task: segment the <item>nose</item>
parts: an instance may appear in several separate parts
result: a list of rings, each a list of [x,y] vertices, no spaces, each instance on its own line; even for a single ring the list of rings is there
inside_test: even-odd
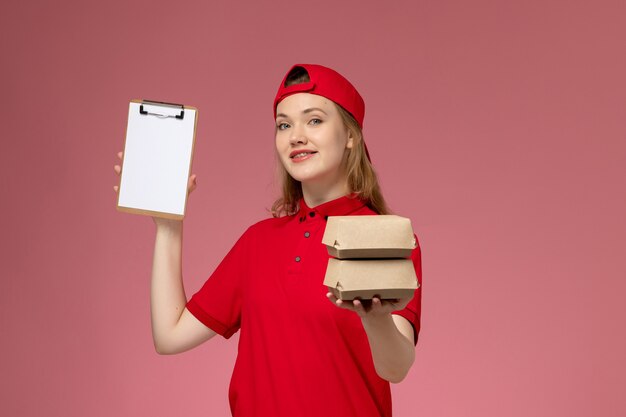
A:
[[[294,126],[292,129],[289,140],[291,145],[301,144],[305,144],[309,141],[308,140],[305,133],[303,131],[301,127]]]

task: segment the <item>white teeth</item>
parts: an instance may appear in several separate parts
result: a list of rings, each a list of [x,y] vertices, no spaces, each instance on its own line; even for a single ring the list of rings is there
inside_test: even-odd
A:
[[[296,158],[301,157],[308,155],[309,155],[309,153],[303,152],[304,153],[300,153],[293,156],[292,158]]]

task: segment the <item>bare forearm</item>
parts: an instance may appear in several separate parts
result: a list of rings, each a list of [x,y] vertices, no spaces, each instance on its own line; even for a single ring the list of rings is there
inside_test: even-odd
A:
[[[182,280],[182,222],[168,222],[170,223],[157,225],[153,260],[151,290],[151,308],[152,330],[155,347],[158,351],[167,350],[168,339],[181,316],[187,302]]]
[[[415,349],[413,345],[398,329],[391,314],[386,315],[369,319],[363,318],[362,323],[367,334],[374,363],[377,373],[382,378],[394,383],[399,382],[405,377],[413,363],[415,358]]]

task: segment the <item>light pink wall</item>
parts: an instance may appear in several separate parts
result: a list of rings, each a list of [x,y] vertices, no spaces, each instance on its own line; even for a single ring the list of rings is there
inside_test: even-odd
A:
[[[394,387],[395,416],[616,417],[626,415],[625,379],[626,203],[625,183],[626,7],[624,1],[514,1],[294,2],[290,1],[184,2],[156,1],[8,2],[0,15],[1,74],[2,184],[0,416],[227,416],[227,392],[237,341],[214,340],[192,352],[173,357],[157,356],[152,347],[149,317],[149,281],[154,230],[151,219],[115,211],[115,155],[122,147],[129,99],[144,98],[187,103],[200,109],[194,168],[199,178],[185,223],[184,274],[188,297],[197,290],[246,226],[264,217],[274,195],[271,103],[278,83],[289,65],[301,61],[331,65],[352,80],[366,98],[365,136],[390,204],[400,214],[410,217],[422,244],[424,276],[423,325],[416,362],[406,381]]]

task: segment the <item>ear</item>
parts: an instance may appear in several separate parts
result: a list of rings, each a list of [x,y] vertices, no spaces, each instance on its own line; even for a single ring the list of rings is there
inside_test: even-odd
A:
[[[348,138],[346,145],[347,150],[348,149],[352,149],[354,145],[354,137],[351,129],[348,128],[347,130]]]

